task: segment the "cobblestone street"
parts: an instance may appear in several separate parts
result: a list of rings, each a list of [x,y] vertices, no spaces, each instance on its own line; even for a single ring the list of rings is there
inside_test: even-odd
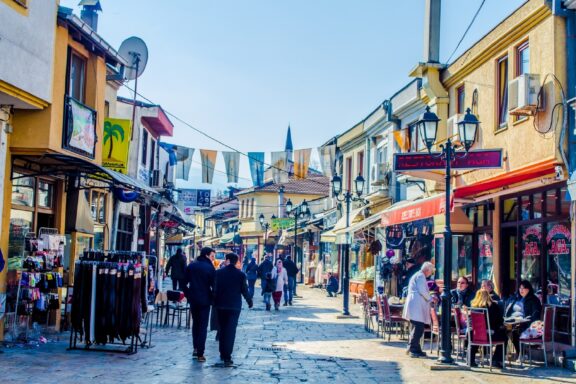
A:
[[[0,355],[0,368],[2,372],[2,383],[183,383],[246,383],[250,382],[273,383],[328,383],[451,383],[459,381],[469,383],[576,383],[576,378],[567,371],[558,369],[512,369],[502,373],[496,369],[491,373],[485,369],[432,372],[425,363],[432,361],[426,359],[412,360],[404,354],[404,342],[387,343],[364,330],[362,319],[340,320],[336,318],[341,308],[341,298],[327,298],[321,290],[300,288],[299,293],[304,296],[291,307],[284,307],[277,313],[264,311],[258,297],[255,302],[255,309],[242,311],[233,358],[236,366],[232,368],[224,368],[220,366],[217,342],[214,341],[215,332],[209,332],[206,355],[208,361],[202,364],[191,359],[192,352],[190,331],[184,328],[155,329],[152,349],[139,349],[137,354],[131,356],[100,352],[67,351],[68,334],[64,333],[61,340],[30,349],[16,347],[3,349],[5,353]]]

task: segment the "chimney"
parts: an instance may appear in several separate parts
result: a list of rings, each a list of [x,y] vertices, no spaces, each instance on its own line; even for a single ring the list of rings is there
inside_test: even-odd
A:
[[[98,19],[98,13],[96,12],[102,11],[99,0],[81,0],[79,5],[83,7],[81,11],[81,19],[97,33]]]
[[[425,0],[425,9],[424,32],[424,62],[429,63],[439,63],[440,37],[441,0]]]

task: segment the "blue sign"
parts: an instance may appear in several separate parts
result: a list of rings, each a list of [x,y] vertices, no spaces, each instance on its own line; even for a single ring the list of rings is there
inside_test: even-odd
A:
[[[179,200],[185,208],[200,207],[210,207],[211,194],[211,190],[189,189],[183,189],[180,193]]]

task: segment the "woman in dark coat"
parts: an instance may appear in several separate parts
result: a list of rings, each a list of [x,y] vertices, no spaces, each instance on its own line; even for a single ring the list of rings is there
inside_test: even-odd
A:
[[[531,323],[541,318],[542,304],[534,292],[534,290],[530,282],[526,280],[524,280],[520,283],[518,291],[507,303],[505,311],[505,317],[512,317],[516,318],[520,317],[529,320],[531,320],[519,326],[519,332],[515,332],[513,335],[513,341],[516,351],[519,352],[519,336],[525,329],[529,328]]]

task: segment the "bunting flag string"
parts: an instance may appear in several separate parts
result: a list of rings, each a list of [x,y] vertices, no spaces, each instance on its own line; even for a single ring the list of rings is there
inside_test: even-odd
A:
[[[254,186],[260,186],[264,184],[264,152],[248,152],[249,162],[252,180]]]
[[[238,183],[240,153],[236,152],[226,151],[222,152],[226,169],[227,179],[227,183]]]
[[[334,171],[336,155],[336,145],[333,144],[318,148],[321,166],[323,171],[323,174],[331,180],[334,175]]]
[[[216,162],[217,152],[216,150],[212,150],[200,149],[201,156],[202,168],[202,183],[212,184],[215,166]]]
[[[406,152],[409,150],[410,146],[409,128],[404,128],[399,130],[393,131],[394,138],[401,152]]]
[[[309,149],[300,149],[294,151],[294,177],[298,179],[305,179],[308,173],[308,170],[310,159],[312,149],[308,148]]]
[[[288,151],[276,151],[271,153],[272,177],[275,184],[279,184],[284,183],[289,181],[289,174]]]
[[[181,146],[178,146],[176,152],[177,161],[176,168],[176,179],[182,179],[188,181],[194,152],[194,148],[189,148]]]

